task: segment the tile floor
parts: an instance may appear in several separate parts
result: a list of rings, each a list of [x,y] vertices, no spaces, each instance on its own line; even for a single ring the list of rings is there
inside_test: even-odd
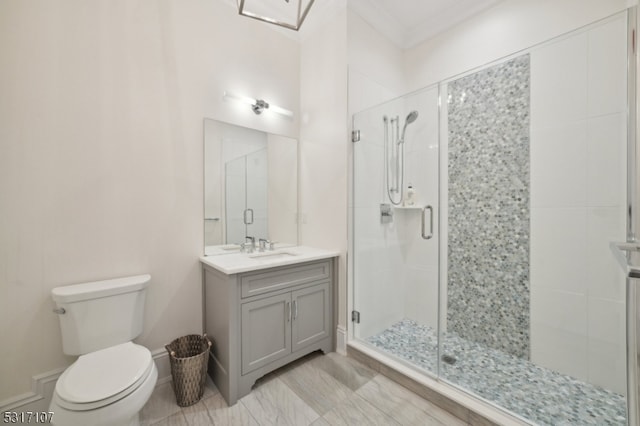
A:
[[[444,333],[443,353],[456,359],[454,364],[441,363],[441,373],[443,378],[459,385],[539,425],[614,426],[626,426],[626,401],[623,396],[604,389],[538,366],[528,361],[462,338],[453,333]],[[404,319],[385,330],[367,339],[369,343],[387,352],[429,371],[436,372],[438,338],[436,330],[408,319]]]
[[[454,426],[467,425],[464,421],[354,360],[335,353],[324,355],[318,352],[309,355],[260,379],[250,394],[238,401],[233,407],[229,407],[210,380],[203,399],[192,407],[178,408],[170,383],[158,386],[141,413],[141,425],[174,426],[226,425],[276,425],[280,426],[329,425],[450,425]]]

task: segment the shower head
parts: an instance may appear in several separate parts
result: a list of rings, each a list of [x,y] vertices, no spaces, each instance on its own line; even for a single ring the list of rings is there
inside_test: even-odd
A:
[[[412,111],[407,115],[403,129],[401,138],[398,140],[398,144],[400,144],[404,143],[405,136],[405,132],[408,125],[412,123],[417,119],[419,114],[418,111],[413,110],[415,111]]]

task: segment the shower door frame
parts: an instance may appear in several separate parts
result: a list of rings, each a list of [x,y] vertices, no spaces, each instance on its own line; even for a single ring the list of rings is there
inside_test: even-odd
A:
[[[637,232],[639,225],[640,216],[636,213],[640,207],[638,189],[638,168],[640,149],[638,149],[637,130],[640,118],[638,104],[638,81],[639,59],[637,50],[639,21],[638,6],[634,6],[627,9],[627,132],[627,235],[626,242],[637,243]],[[638,367],[638,346],[637,335],[638,317],[637,288],[640,283],[639,279],[626,277],[626,299],[625,303],[626,319],[627,403],[627,422],[629,426],[640,426],[640,411]]]

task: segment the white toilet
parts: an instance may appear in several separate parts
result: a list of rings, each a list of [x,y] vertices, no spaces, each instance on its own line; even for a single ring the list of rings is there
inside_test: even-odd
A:
[[[57,381],[50,408],[53,413],[52,423],[61,426],[133,426],[139,424],[139,412],[148,400],[156,384],[158,373],[149,349],[131,342],[142,333],[146,288],[150,280],[150,274],[60,287],[52,289],[52,298],[56,302],[62,334],[64,354],[81,356],[66,369]]]

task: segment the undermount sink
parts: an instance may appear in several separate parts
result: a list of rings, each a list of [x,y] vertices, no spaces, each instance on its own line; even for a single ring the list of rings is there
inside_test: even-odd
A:
[[[296,253],[285,251],[273,251],[271,252],[264,252],[256,253],[248,255],[249,258],[258,259],[270,259],[285,258],[299,255]]]

